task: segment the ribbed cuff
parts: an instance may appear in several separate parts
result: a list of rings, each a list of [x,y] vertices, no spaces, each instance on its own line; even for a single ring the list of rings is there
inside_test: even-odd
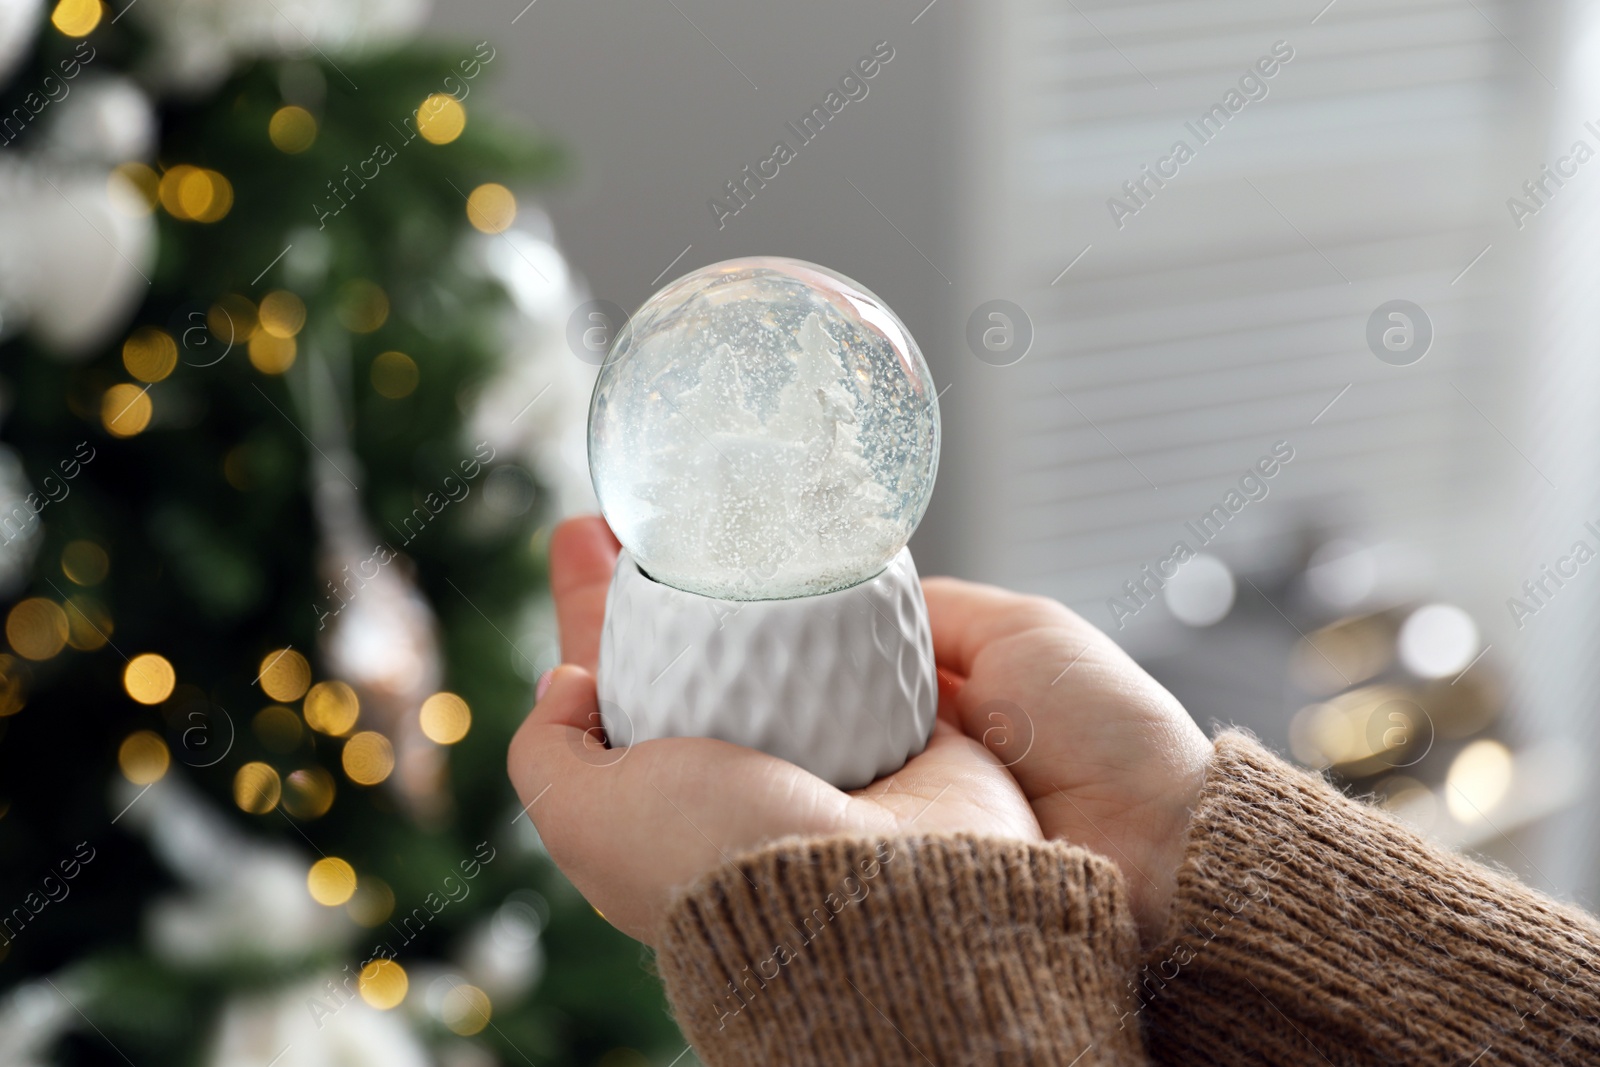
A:
[[[1110,863],[1076,847],[953,836],[871,840],[838,838],[782,841],[721,868],[684,893],[669,911],[657,962],[680,1025],[707,1065],[829,1064],[1144,1064],[1129,982],[1138,953],[1137,935],[1119,875]]]
[[[1151,1056],[1160,1062],[1219,1063],[1593,1064],[1600,1061],[1600,984],[1596,969],[1600,930],[1591,917],[1561,906],[1458,855],[1435,848],[1383,812],[1350,800],[1316,777],[1285,764],[1245,734],[1227,733],[1216,740],[1214,761],[1193,816],[1169,934],[1140,972],[1140,1011]]]

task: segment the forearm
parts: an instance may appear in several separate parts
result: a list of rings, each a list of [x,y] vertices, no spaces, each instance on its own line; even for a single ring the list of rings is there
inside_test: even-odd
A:
[[[1137,961],[1137,938],[1119,875],[1109,863],[1071,846],[959,837],[922,838],[790,840],[736,860],[689,890],[670,910],[657,960],[678,1020],[704,1061],[710,1065],[807,1063],[850,1064],[1074,1063],[1091,1046],[1097,1051],[1084,1064],[1144,1065],[1128,979]]]
[[[1170,933],[1141,971],[1139,1010],[1153,1058],[1174,1062],[1223,1063],[1591,1064],[1600,1060],[1600,928],[1592,918],[1460,857],[1429,845],[1388,815],[1343,797],[1319,779],[1288,766],[1242,735],[1224,735],[1194,815]]]

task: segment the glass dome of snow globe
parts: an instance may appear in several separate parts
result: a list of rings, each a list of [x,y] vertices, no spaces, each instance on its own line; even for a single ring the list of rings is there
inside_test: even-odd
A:
[[[589,414],[589,458],[594,489],[610,526],[642,571],[657,581],[688,592],[725,600],[775,600],[833,592],[870,580],[905,546],[927,508],[938,464],[940,414],[927,365],[905,325],[876,295],[847,277],[814,264],[771,256],[719,262],[684,275],[654,294],[619,332],[599,374]]]

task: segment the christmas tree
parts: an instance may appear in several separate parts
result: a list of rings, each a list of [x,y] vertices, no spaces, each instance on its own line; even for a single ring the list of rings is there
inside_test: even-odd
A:
[[[543,579],[542,538],[565,488],[531,443],[565,432],[551,413],[583,390],[583,362],[520,364],[516,353],[558,345],[576,289],[532,209],[513,194],[556,176],[561,158],[545,141],[496,125],[470,95],[495,68],[493,42],[423,48],[403,42],[421,14],[408,0],[361,0],[286,11],[267,1],[10,4],[0,22],[0,352],[0,577],[5,625],[0,693],[0,1061],[9,1064],[667,1063],[684,1050],[636,947],[597,917],[550,865],[503,775],[506,745],[550,656],[528,640]]]

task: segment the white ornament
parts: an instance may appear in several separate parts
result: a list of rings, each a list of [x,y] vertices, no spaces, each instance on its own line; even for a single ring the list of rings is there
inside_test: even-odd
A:
[[[42,0],[0,0],[0,83],[8,80],[26,54],[42,21],[39,16]]]
[[[776,257],[733,260],[699,269],[660,290],[625,325],[600,372],[590,410],[589,452],[594,488],[611,527],[647,574],[677,588],[727,600],[758,600],[806,596],[850,587],[877,574],[906,543],[927,507],[937,466],[940,415],[929,371],[910,333],[882,301],[856,282],[819,266]]]

